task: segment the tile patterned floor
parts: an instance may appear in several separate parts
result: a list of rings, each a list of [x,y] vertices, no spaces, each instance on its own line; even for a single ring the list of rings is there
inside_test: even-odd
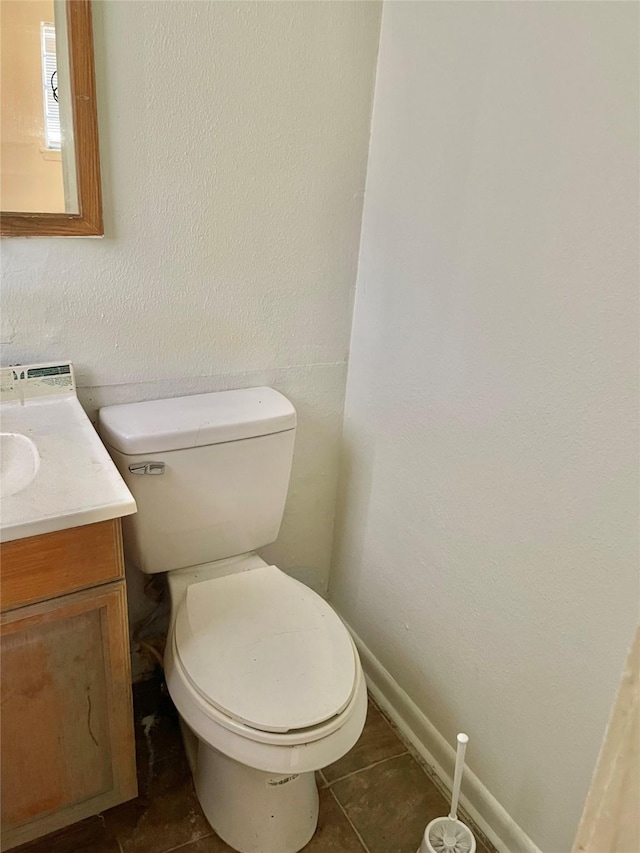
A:
[[[15,849],[15,853],[177,853],[234,853],[213,832],[200,810],[182,747],[175,709],[162,686],[154,680],[135,685],[134,694],[139,795],[136,799],[54,834]],[[348,754],[318,775],[320,794],[319,828],[304,853],[416,853],[425,826],[431,819],[448,811],[444,798],[377,708],[370,702],[366,725],[360,740]],[[478,853],[488,853],[488,849],[479,844]]]

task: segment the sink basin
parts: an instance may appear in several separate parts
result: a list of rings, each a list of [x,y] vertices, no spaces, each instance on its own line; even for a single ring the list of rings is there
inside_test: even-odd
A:
[[[0,435],[0,492],[4,498],[17,494],[28,486],[36,476],[40,462],[40,457],[35,443],[28,437],[19,433],[3,432]]]

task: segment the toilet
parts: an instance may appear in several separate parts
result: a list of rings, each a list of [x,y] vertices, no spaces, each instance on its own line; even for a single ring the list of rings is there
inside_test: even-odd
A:
[[[260,558],[255,551],[277,539],[287,496],[296,429],[296,413],[291,403],[275,389],[262,387],[105,407],[99,411],[99,433],[137,502],[138,513],[122,520],[126,557],[144,573],[167,572],[172,616],[164,660],[167,686],[178,711],[186,750],[200,804],[211,826],[226,843],[241,853],[294,853],[309,843],[318,822],[318,797],[315,772],[340,758],[355,744],[363,729],[367,706],[366,687],[358,655],[349,633],[328,603],[312,590]]]

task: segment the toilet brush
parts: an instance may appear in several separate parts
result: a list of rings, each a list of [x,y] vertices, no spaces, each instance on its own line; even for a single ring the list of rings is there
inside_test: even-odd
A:
[[[457,735],[457,749],[450,814],[446,817],[440,817],[433,820],[427,825],[420,848],[416,853],[476,853],[476,844],[474,836],[468,827],[457,819],[457,808],[464,763],[464,756],[469,737],[465,734],[461,733]]]

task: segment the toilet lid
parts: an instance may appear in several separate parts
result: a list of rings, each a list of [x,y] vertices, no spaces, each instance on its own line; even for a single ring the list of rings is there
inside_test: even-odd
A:
[[[355,686],[356,670],[354,650],[347,630],[331,607],[315,592],[273,566],[260,568],[190,585],[176,616],[175,647],[186,674],[193,685],[210,703],[229,716],[261,731],[282,732],[315,726],[340,713],[350,701]]]

